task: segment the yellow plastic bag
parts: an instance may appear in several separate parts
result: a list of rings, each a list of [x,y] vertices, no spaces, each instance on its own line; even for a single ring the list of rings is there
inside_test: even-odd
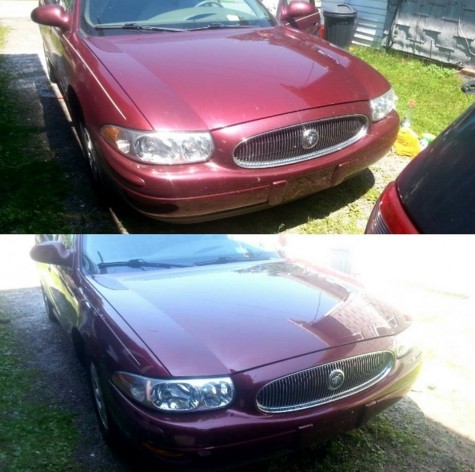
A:
[[[394,151],[397,155],[401,156],[410,157],[415,157],[421,150],[419,139],[417,135],[411,128],[407,127],[401,127],[398,134],[396,141],[394,145]]]

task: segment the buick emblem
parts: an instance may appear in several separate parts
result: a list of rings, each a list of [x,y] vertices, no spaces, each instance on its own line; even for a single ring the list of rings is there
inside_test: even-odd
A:
[[[317,144],[319,139],[319,134],[317,130],[313,129],[305,129],[302,135],[302,147],[307,150],[313,149]]]
[[[331,390],[336,390],[341,387],[344,382],[345,378],[345,375],[343,371],[339,369],[335,369],[329,374],[328,381],[328,388]]]

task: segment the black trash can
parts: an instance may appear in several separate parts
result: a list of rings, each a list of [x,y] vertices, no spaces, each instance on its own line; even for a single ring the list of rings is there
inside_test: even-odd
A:
[[[323,11],[325,34],[325,39],[330,42],[343,48],[347,48],[352,42],[354,25],[357,12],[353,7],[347,4],[338,4],[336,5],[328,5]]]

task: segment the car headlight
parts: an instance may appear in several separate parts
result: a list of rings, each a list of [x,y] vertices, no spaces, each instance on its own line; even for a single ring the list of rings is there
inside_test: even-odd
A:
[[[396,336],[396,354],[397,358],[403,357],[416,348],[419,349],[418,344],[418,337],[414,326],[411,326],[397,335]]]
[[[374,122],[382,120],[385,117],[395,108],[396,102],[396,97],[392,88],[382,95],[374,99],[370,100],[370,104],[372,115],[372,121]]]
[[[140,162],[167,165],[185,164],[203,162],[209,159],[214,151],[214,144],[210,132],[194,132],[162,131],[148,132],[131,130],[111,125],[106,125],[101,130],[101,136],[115,149],[125,155]]]
[[[231,403],[234,397],[234,386],[230,377],[213,378],[177,379],[170,380],[154,379],[123,372],[115,372],[112,377],[113,383],[128,397],[148,407],[169,412],[182,412],[206,410],[211,410],[226,407]]]

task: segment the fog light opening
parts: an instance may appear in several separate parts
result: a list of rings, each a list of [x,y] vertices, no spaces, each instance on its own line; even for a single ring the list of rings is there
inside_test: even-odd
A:
[[[160,456],[167,458],[180,458],[185,456],[185,453],[176,451],[167,450],[162,448],[158,448],[149,443],[144,443],[141,445],[147,449],[152,452]]]

